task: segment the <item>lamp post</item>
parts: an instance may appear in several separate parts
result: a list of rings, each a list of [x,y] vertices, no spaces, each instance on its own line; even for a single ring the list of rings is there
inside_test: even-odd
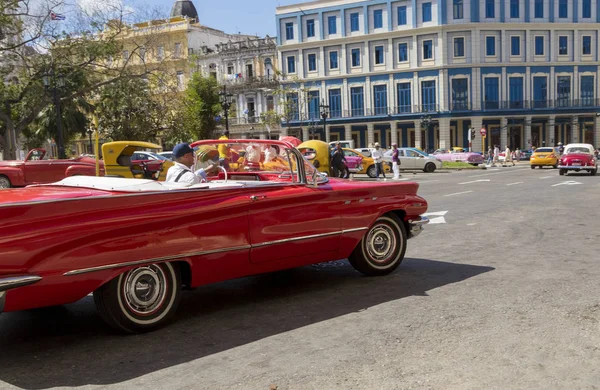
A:
[[[232,99],[233,95],[232,94],[227,92],[226,86],[224,85],[222,89],[219,93],[220,101],[220,103],[224,112],[226,128],[226,131],[229,131],[229,120],[228,122],[229,111],[231,107],[232,103]]]
[[[314,120],[309,123],[309,127],[310,139],[313,140],[315,139],[316,127],[316,123]]]
[[[86,133],[88,134],[89,138],[89,148],[90,154],[93,154],[93,145],[92,136],[94,132],[94,131],[91,126],[90,128],[87,129]]]
[[[56,75],[52,69],[51,71],[43,75],[42,79],[44,86],[47,91],[52,91],[52,95],[53,103],[55,107],[57,124],[57,136],[58,158],[61,159],[66,159],[63,137],[61,105],[60,99],[58,95],[58,88],[64,87],[64,79],[62,74]]]
[[[326,123],[327,119],[329,115],[329,105],[326,105],[324,100],[322,100],[322,102],[320,106],[321,112],[321,117],[323,120],[323,131],[326,138],[327,138]]]
[[[427,153],[429,148],[428,144],[429,128],[432,122],[431,116],[429,115],[425,115],[427,116],[421,116],[421,128],[425,130],[425,152]]]

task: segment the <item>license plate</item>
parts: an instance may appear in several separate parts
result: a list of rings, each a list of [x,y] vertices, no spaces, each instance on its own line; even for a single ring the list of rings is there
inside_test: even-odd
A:
[[[573,163],[572,166],[581,166],[581,164],[579,163]]]

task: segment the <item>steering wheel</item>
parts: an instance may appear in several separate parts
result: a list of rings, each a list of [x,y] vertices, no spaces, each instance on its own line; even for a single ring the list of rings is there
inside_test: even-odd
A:
[[[224,182],[227,183],[228,179],[228,175],[227,171],[224,167],[220,166],[218,167],[223,171],[224,175]]]

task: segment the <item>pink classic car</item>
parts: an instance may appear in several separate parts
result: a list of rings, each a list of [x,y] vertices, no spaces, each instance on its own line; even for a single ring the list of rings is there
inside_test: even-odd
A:
[[[442,161],[455,162],[463,162],[471,164],[475,166],[483,164],[484,160],[483,156],[481,154],[473,152],[468,152],[463,149],[455,149],[451,151],[444,149],[438,149],[433,153],[436,158]]]

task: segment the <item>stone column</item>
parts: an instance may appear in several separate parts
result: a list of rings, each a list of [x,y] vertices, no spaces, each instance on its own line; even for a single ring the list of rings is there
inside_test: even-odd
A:
[[[531,127],[532,117],[530,116],[526,116],[525,119],[525,123],[524,148],[527,150],[531,149],[532,144],[531,143]]]
[[[554,138],[556,124],[555,123],[555,116],[551,116],[548,120],[548,126],[546,131],[545,146],[553,146],[550,142],[552,138]],[[555,144],[558,143],[558,140],[554,140]],[[541,144],[537,147],[542,146]]]
[[[482,149],[482,136],[480,132],[480,131],[483,126],[483,118],[481,117],[472,117],[471,120],[471,127],[476,130],[475,131],[475,138],[472,142],[472,150],[475,152],[484,152]]]
[[[414,143],[414,147],[418,148],[422,148],[422,144],[421,127],[421,122],[420,120],[416,120],[414,121],[414,125],[415,133],[414,131],[415,136]]]
[[[375,141],[374,138],[374,124],[372,123],[368,123],[367,126],[367,146],[373,145]]]
[[[327,143],[331,142],[330,139],[330,125],[326,125],[325,128],[325,135],[326,141]]]
[[[450,120],[449,118],[448,118],[439,118],[439,149],[449,149],[451,146]]]
[[[310,139],[309,128],[307,127],[302,127],[302,141],[304,142]]]
[[[399,140],[398,133],[397,122],[396,121],[392,121],[393,122],[390,122],[391,139],[391,143],[399,145]]]
[[[576,115],[572,117],[571,126],[571,139],[568,141],[571,143],[579,143],[579,139],[580,127],[579,119]]]
[[[501,139],[500,141],[501,145],[499,145],[501,150],[503,150],[506,148],[508,140],[508,119],[504,117],[501,120],[501,129],[500,133]]]
[[[344,127],[345,128],[344,135],[344,140],[352,140],[352,126],[349,124],[345,124]],[[355,145],[355,147],[358,147],[358,145]]]
[[[600,147],[600,117],[595,116],[594,127],[594,134],[593,139],[594,145],[592,145],[596,148]]]

